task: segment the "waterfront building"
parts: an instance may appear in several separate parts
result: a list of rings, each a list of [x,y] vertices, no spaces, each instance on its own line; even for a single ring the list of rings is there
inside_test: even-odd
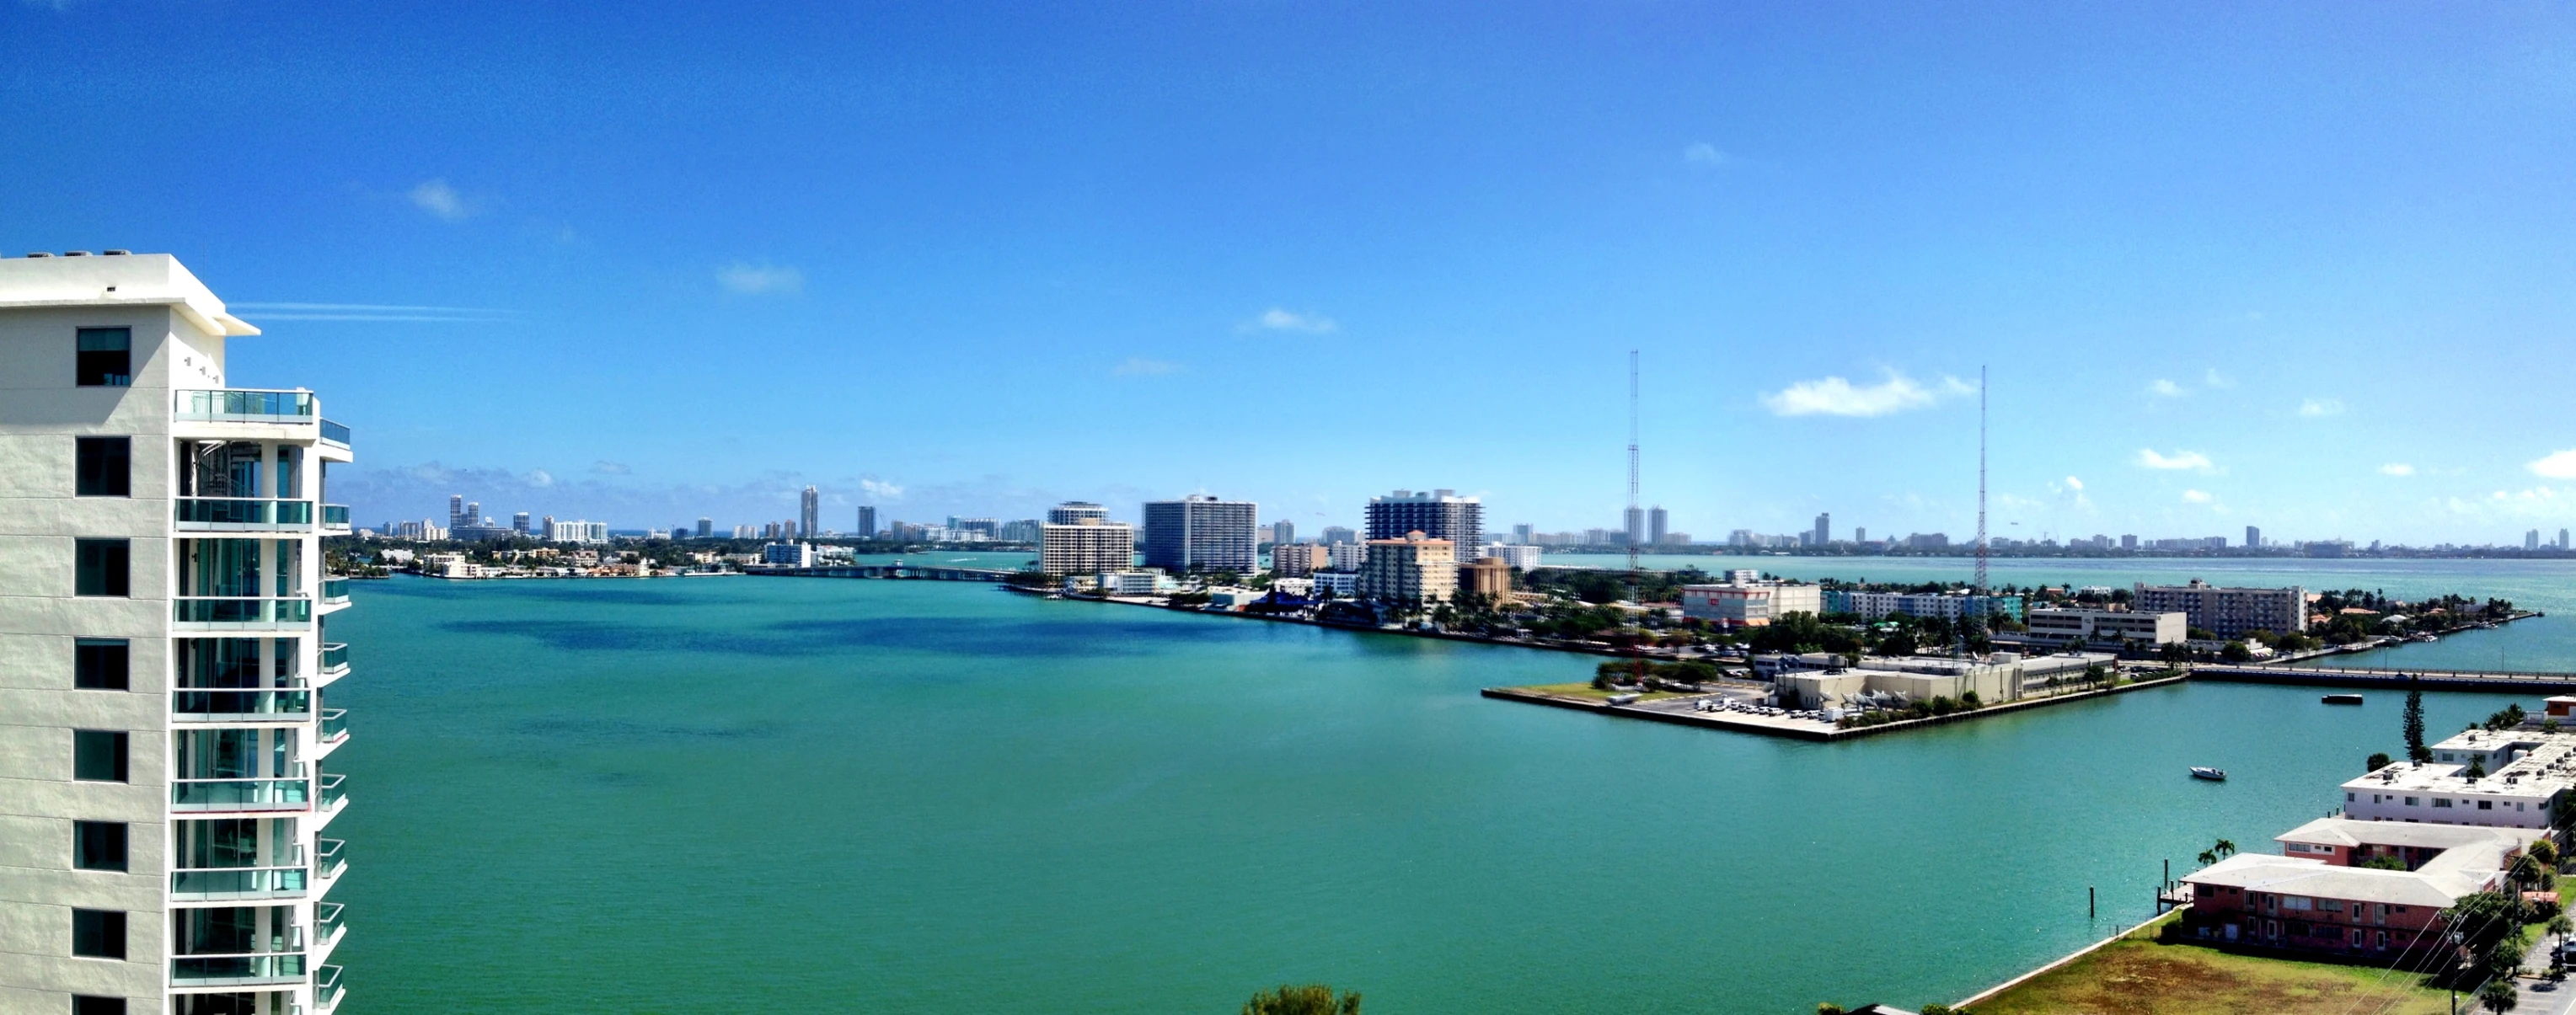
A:
[[[543,537],[546,541],[577,544],[603,544],[609,541],[607,522],[571,521],[557,521],[549,517],[545,522]]]
[[[1810,535],[1811,545],[1818,547],[1823,547],[1829,545],[1831,541],[1831,521],[1829,513],[1819,513],[1815,518],[1813,527]]]
[[[710,517],[700,517],[695,524],[695,538],[705,539],[713,537],[713,523]]]
[[[962,518],[949,515],[946,526],[954,533],[976,533],[988,539],[999,537],[999,522],[992,518]]]
[[[1225,501],[1209,495],[1193,495],[1177,500],[1144,503],[1144,564],[1176,574],[1230,572],[1247,576],[1258,571],[1257,504],[1249,501]]]
[[[1645,521],[1642,509],[1631,506],[1623,511],[1623,527],[1616,535],[1616,540],[1605,538],[1595,538],[1593,542],[1606,545],[1618,545],[1631,546],[1640,545],[1645,537]],[[1603,533],[1604,537],[1614,535],[1610,533]]]
[[[2524,550],[2529,551],[2537,551],[2540,547],[2540,532],[2538,528],[2527,530],[2524,541]]]
[[[2277,837],[2282,854],[2241,853],[2180,878],[2192,898],[2182,926],[2202,940],[2357,957],[2399,956],[2419,946],[2418,938],[2445,932],[2440,915],[2463,896],[2505,888],[2511,864],[2543,833],[2536,829],[2476,828],[2321,817]],[[2373,860],[2394,861],[2400,869],[2363,866]]]
[[[1821,588],[1813,585],[1747,582],[1743,583],[1684,585],[1680,596],[1683,616],[1731,627],[1765,626],[1793,612],[1824,613]]]
[[[757,538],[759,535],[754,526],[747,525],[735,525],[732,530],[732,538],[739,540]]]
[[[2006,617],[2017,623],[2024,621],[2024,599],[2018,595],[1978,596],[1963,591],[1940,593],[1893,593],[1834,590],[1823,593],[1822,609],[1825,614],[1850,614],[1867,621],[1876,621],[1892,614],[1900,614],[1920,618],[1940,617],[1955,623],[1964,617]]]
[[[0,1010],[35,1012],[226,1012],[328,1015],[344,998],[332,956],[342,940],[342,906],[327,899],[343,872],[341,842],[321,835],[348,802],[327,760],[348,739],[342,711],[326,707],[327,690],[347,675],[347,648],[330,640],[327,618],[349,607],[346,583],[323,572],[322,538],[350,531],[345,507],[327,503],[326,467],[352,460],[350,430],[322,416],[321,398],[309,391],[236,389],[227,374],[228,338],[259,335],[173,257],[110,252],[109,256],[0,259],[0,361],[11,395],[0,399],[0,461],[9,495],[6,596],[0,596],[0,665],[10,683],[0,753],[11,762],[0,792],[10,875],[0,898]]]
[[[1329,567],[1335,570],[1357,572],[1367,559],[1367,543],[1331,543],[1326,546]]]
[[[1485,549],[1484,557],[1501,560],[1510,569],[1525,571],[1537,568],[1540,564],[1543,551],[1539,546],[1522,544],[1489,544]]]
[[[1770,676],[1785,707],[1829,708],[1901,705],[1947,698],[1958,702],[1972,692],[1988,704],[2021,699],[2034,690],[2045,690],[2051,677],[2064,684],[2079,680],[2090,667],[2115,665],[2116,655],[2073,653],[2027,658],[2015,653],[1996,653],[1987,657],[1954,658],[1869,656],[1850,667],[1839,653],[1757,656],[1755,669]]]
[[[1046,521],[1051,524],[1079,524],[1086,519],[1106,521],[1105,510],[1100,504],[1076,501],[1068,501],[1049,509]]]
[[[2402,761],[2342,784],[2346,816],[2362,820],[2546,829],[2560,797],[2576,785],[2576,734],[2528,726],[2504,731],[2467,730],[2431,746],[2435,761],[2418,766]],[[2569,721],[2566,702],[2553,701],[2550,707],[2558,722]]]
[[[1461,594],[1473,594],[1497,601],[1505,600],[1511,594],[1513,568],[1501,559],[1487,557],[1459,564],[1457,570],[1456,590]]]
[[[1371,542],[1404,539],[1408,533],[1419,532],[1430,538],[1450,541],[1461,559],[1469,559],[1484,543],[1480,501],[1473,497],[1459,497],[1449,488],[1423,492],[1398,489],[1388,495],[1370,498],[1365,509],[1366,538]]]
[[[2308,595],[2303,588],[2244,588],[2211,586],[2197,578],[2182,586],[2150,586],[2140,582],[2133,587],[2132,609],[2142,612],[2180,611],[2187,615],[2189,627],[2211,632],[2219,639],[2237,639],[2259,629],[2281,634],[2304,632]]]
[[[467,509],[465,502],[461,494],[451,494],[447,527],[451,528],[471,523],[466,513]]]
[[[874,539],[878,534],[876,519],[876,507],[869,505],[863,505],[856,508],[855,534],[858,539]]]
[[[1661,546],[1668,542],[1669,516],[1664,506],[1656,505],[1649,510],[1647,539],[1649,545]]]
[[[1389,603],[1427,605],[1450,599],[1459,585],[1455,544],[1414,530],[1401,538],[1369,540],[1367,558],[1361,566],[1355,592],[1359,597]]]
[[[1271,570],[1277,577],[1302,577],[1330,566],[1330,554],[1328,548],[1319,544],[1274,544],[1271,553]]]
[[[527,512],[518,512],[513,515],[511,530],[518,535],[532,535],[531,515]]]
[[[2125,534],[2120,537],[2120,548],[2125,551],[2135,551],[2138,547],[2138,537],[2133,534]]]
[[[1313,587],[1318,594],[1329,592],[1337,597],[1346,599],[1354,597],[1357,593],[1358,574],[1354,571],[1318,571],[1309,576],[1313,582]]]
[[[2248,524],[2245,528],[2244,547],[2251,549],[2259,549],[2262,545],[2261,530],[2256,526]]]
[[[1095,579],[1095,586],[1104,594],[1126,596],[1149,596],[1174,590],[1178,586],[1172,579],[1156,571],[1121,570],[1101,573]]]
[[[1534,526],[1530,523],[1516,523],[1512,527],[1511,545],[1517,545],[1524,546],[1535,545],[1534,536]]]
[[[1357,531],[1344,526],[1326,526],[1321,530],[1319,541],[1325,544],[1359,544],[1359,535]]]
[[[810,537],[820,531],[820,496],[816,486],[808,485],[802,492],[800,500],[800,521],[799,530]]]
[[[2156,613],[2072,608],[2037,608],[2027,611],[2027,636],[2031,638],[2085,644],[2104,642],[2134,641],[2151,644],[2179,644],[2187,639],[2188,615],[2172,611]]]
[[[1042,529],[1043,523],[1034,519],[1023,519],[1003,523],[999,528],[998,537],[1001,541],[1023,543],[1039,543],[1042,538]]]
[[[815,555],[812,544],[780,542],[766,544],[763,548],[762,563],[768,565],[801,568],[814,567]]]
[[[1070,523],[1045,523],[1040,526],[1040,570],[1052,576],[1100,572],[1124,572],[1134,566],[1134,530],[1126,524],[1109,522],[1098,516],[1077,516],[1078,520]]]

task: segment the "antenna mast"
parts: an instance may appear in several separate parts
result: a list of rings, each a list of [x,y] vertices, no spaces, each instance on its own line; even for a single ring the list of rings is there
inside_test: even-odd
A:
[[[1638,416],[1638,352],[1632,348],[1630,355],[1630,431],[1627,449],[1628,469],[1627,510],[1622,522],[1627,530],[1627,568],[1633,573],[1640,568],[1638,543],[1641,535],[1639,491]]]
[[[1981,597],[1988,595],[1988,580],[1987,487],[1987,368],[1981,365],[1979,390],[1980,402],[1978,505],[1975,559],[1974,593]]]

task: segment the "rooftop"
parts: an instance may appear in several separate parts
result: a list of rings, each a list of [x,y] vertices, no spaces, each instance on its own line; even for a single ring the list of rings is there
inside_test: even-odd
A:
[[[36,256],[0,259],[0,309],[117,306],[170,306],[202,331],[215,335],[244,336],[260,334],[260,330],[227,313],[223,302],[170,254],[116,254],[97,256]]]
[[[2479,826],[2357,820],[2345,818],[2319,818],[2275,837],[2275,841],[2346,846],[2382,845],[2449,850],[2460,847],[2504,843],[2515,850],[2542,834],[2538,830]]]

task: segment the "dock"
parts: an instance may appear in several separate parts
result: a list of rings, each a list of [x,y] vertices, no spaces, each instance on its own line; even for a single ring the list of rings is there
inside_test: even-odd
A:
[[[2539,671],[2392,669],[2203,663],[2192,666],[2192,679],[2328,687],[2498,692],[2531,691],[2576,692],[2576,673]]]

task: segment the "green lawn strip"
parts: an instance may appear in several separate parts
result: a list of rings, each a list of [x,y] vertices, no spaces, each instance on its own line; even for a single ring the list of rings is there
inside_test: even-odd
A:
[[[2038,976],[1972,1008],[1973,1015],[2229,1015],[2254,1011],[2274,1015],[2345,1015],[2357,1009],[2393,1015],[2448,1015],[2449,993],[2424,986],[2424,977],[2376,968],[2233,954],[2194,944],[2159,944],[2141,929],[2064,967]]]
[[[1638,692],[1622,692],[1597,689],[1586,682],[1548,685],[1538,685],[1510,688],[1519,692],[1569,698],[1575,698],[1602,701],[1619,694],[1638,693],[1640,702],[1686,696],[1680,693],[1664,691]]]

